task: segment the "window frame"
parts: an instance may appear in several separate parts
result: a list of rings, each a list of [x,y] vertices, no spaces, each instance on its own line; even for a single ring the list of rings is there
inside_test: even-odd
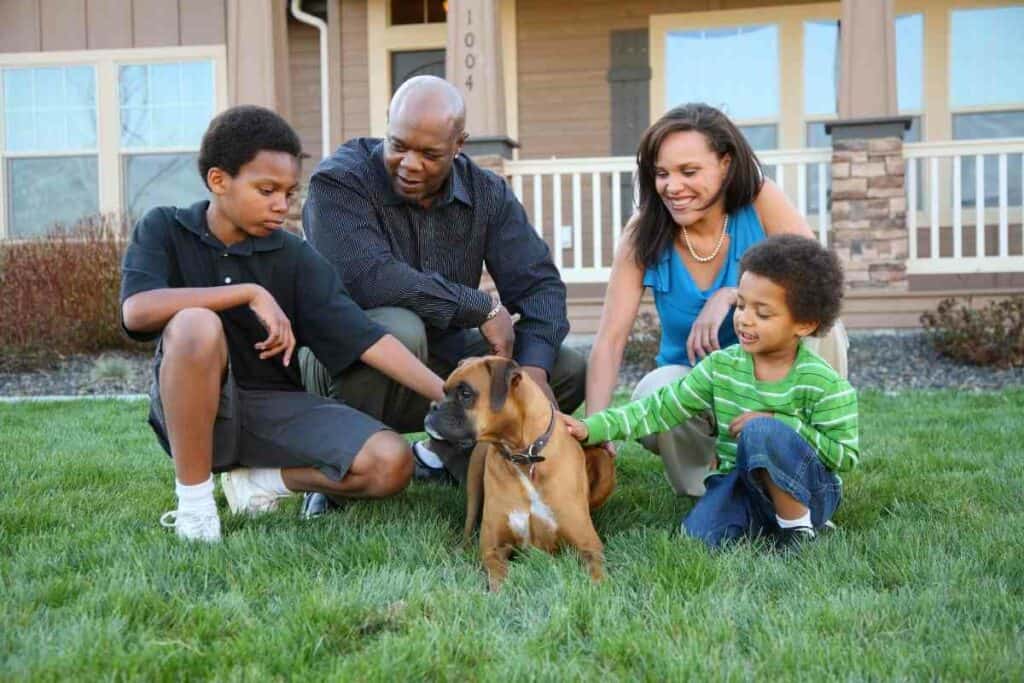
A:
[[[77,154],[96,155],[98,174],[98,206],[100,213],[122,214],[125,209],[123,166],[123,155],[120,136],[119,66],[129,64],[147,64],[189,61],[213,61],[213,116],[228,107],[228,89],[226,47],[222,45],[204,46],[177,46],[173,47],[12,53],[0,53],[0,69],[49,67],[92,66],[95,70],[97,141],[95,150],[86,151],[64,150],[58,153],[6,153],[4,122],[0,120],[0,240],[9,239],[7,162],[8,158],[73,156]],[[199,144],[194,147],[172,150],[180,152],[196,152]],[[3,111],[3,91],[0,87],[0,111]],[[156,150],[161,153],[173,151],[169,148]]]

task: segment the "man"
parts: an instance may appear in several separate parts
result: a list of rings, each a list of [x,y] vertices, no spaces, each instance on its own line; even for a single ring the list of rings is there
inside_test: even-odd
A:
[[[455,87],[440,78],[423,76],[408,80],[396,91],[389,108],[387,139],[358,138],[348,142],[320,164],[311,179],[303,216],[304,226],[315,248],[334,265],[353,299],[379,324],[400,340],[439,375],[446,376],[462,358],[492,353],[516,359],[564,412],[572,412],[583,400],[586,364],[582,355],[561,345],[568,330],[565,289],[544,242],[530,225],[524,210],[502,178],[479,167],[460,152],[466,139],[464,101]],[[429,402],[364,364],[332,376],[308,350],[299,353],[305,384],[313,391],[337,398],[400,431],[420,431]],[[464,480],[468,451],[433,439],[414,446],[417,478]],[[496,284],[499,301],[479,288],[484,264]]]

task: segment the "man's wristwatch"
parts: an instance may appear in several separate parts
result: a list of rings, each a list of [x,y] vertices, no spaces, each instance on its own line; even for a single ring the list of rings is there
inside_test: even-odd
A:
[[[484,323],[489,321],[496,317],[502,308],[502,305],[500,301],[496,301],[494,306],[489,312],[485,318]]]

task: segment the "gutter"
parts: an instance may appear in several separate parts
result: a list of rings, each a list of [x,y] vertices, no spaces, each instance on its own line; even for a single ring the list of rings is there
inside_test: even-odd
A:
[[[320,64],[321,119],[322,158],[326,158],[331,154],[330,129],[330,109],[328,44],[327,23],[316,16],[303,11],[301,7],[302,0],[291,0],[290,9],[292,16],[300,22],[315,27],[319,32]]]

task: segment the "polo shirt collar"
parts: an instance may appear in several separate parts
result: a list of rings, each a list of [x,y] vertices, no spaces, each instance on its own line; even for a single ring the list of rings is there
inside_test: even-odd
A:
[[[387,171],[383,158],[383,149],[386,142],[382,140],[373,151],[371,157],[371,163],[374,175],[382,194],[384,203],[388,205],[398,205],[410,203],[407,199],[395,192],[390,176]],[[458,171],[460,153],[453,164],[449,176],[439,194],[439,199],[431,206],[446,206],[456,199],[468,206],[472,206],[472,201],[461,175]]]
[[[186,208],[177,208],[175,212],[175,218],[182,226],[194,234],[205,244],[218,250],[225,249],[225,245],[210,231],[206,217],[206,212],[209,206],[209,200],[202,200]],[[255,252],[266,252],[281,248],[284,244],[284,236],[280,228],[266,237],[256,238],[250,236],[241,241],[226,247],[227,252],[236,255],[250,255]]]

